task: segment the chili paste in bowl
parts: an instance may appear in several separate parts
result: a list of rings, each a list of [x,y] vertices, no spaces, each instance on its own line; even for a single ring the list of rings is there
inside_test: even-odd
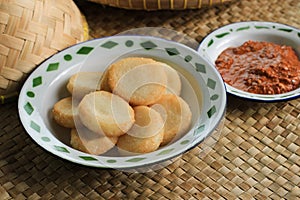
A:
[[[198,51],[205,54],[215,65],[224,80],[226,87],[228,93],[241,97],[253,100],[265,101],[269,102],[276,101],[281,101],[296,98],[300,96],[300,30],[296,28],[286,25],[277,23],[252,21],[250,22],[241,22],[228,25],[214,31],[205,38],[200,45]]]
[[[238,47],[230,47],[226,49],[220,54],[215,62],[217,68],[221,74],[225,82],[236,88],[252,93],[263,94],[279,94],[289,92],[298,88],[300,84],[300,62],[294,50],[289,46],[282,45],[284,46],[269,42],[261,42],[249,40]]]

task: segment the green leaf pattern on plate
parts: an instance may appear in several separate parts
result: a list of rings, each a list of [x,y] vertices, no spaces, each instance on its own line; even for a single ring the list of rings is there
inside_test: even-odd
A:
[[[59,62],[55,63],[50,63],[48,66],[47,70],[45,71],[49,71],[47,72],[52,71],[53,71],[57,70],[59,66]]]
[[[36,131],[36,132],[40,133],[41,128],[38,124],[33,121],[30,122],[30,127]]]
[[[250,26],[244,26],[246,27],[241,27],[235,30],[237,31],[241,31],[250,29]]]
[[[217,111],[216,107],[214,106],[210,108],[207,113],[208,117],[211,118]]]
[[[196,69],[196,71],[200,72],[205,74],[206,73],[206,69],[204,64],[199,63],[195,63]]]
[[[75,53],[79,54],[86,55],[90,53],[90,52],[95,48],[91,47],[84,46],[82,47]]]
[[[157,46],[154,42],[150,41],[145,41],[147,42],[142,42],[140,45],[146,50],[150,50],[156,48]]]
[[[180,143],[181,145],[185,145],[189,143],[191,141],[187,140],[185,140]]]
[[[195,135],[197,135],[201,133],[205,130],[205,125],[203,125],[205,124],[201,125],[195,129],[194,134]]]
[[[226,33],[222,33],[215,36],[218,38],[222,38],[227,35],[231,33],[228,32],[224,32]]]
[[[42,84],[42,77],[40,76],[37,77],[32,80],[32,86],[35,87],[36,87]]]
[[[164,150],[157,154],[158,155],[164,155],[168,154],[174,150],[174,148],[170,148],[172,149],[168,149]]]
[[[181,53],[175,48],[165,48],[166,51],[169,56],[173,56],[178,55]]]
[[[28,102],[24,105],[24,108],[27,114],[30,115],[33,113],[34,109],[32,105]]]
[[[41,139],[45,142],[50,142],[51,141],[50,138],[43,136],[45,137],[41,137]]]
[[[207,47],[210,47],[214,42],[214,40],[212,38],[208,43]]]
[[[192,60],[192,56],[188,55],[183,59],[187,62],[190,62]]]
[[[35,93],[31,91],[27,91],[26,95],[31,98],[34,98],[35,97]]]
[[[118,43],[113,41],[109,41],[105,42],[105,43],[101,45],[101,47],[109,49],[111,49],[118,45]]]
[[[66,54],[64,57],[64,60],[67,61],[71,61],[72,60],[72,56],[70,54]]]
[[[114,163],[118,162],[114,159],[110,159],[105,161],[108,163]]]
[[[64,147],[60,146],[54,145],[55,150],[66,153],[70,153],[68,149]]]
[[[265,26],[253,26],[257,29],[269,29],[269,27]]]
[[[219,95],[217,94],[213,94],[215,95],[212,95],[210,99],[213,101],[217,100],[219,97]]]
[[[86,161],[96,161],[99,160],[95,158],[90,156],[79,156],[80,158]]]
[[[214,90],[216,86],[216,81],[210,78],[208,78],[207,82],[207,86],[212,89]]]
[[[146,159],[145,157],[136,157],[138,158],[134,158],[126,160],[125,162],[139,162]]]
[[[132,47],[134,44],[135,43],[131,40],[127,40],[125,43],[126,46],[128,47]]]
[[[278,28],[279,31],[290,32],[294,31],[292,29],[282,28]]]

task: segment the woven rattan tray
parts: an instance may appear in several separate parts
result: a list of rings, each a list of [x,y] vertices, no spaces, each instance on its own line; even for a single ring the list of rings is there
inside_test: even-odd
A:
[[[120,8],[139,10],[177,10],[194,9],[198,9],[204,7],[211,6],[228,2],[232,1],[230,0],[90,0],[90,1],[102,4]]]
[[[156,199],[292,199],[300,199],[300,99],[275,103],[260,103],[243,100],[229,96],[227,109],[223,128],[219,136],[209,138],[208,142],[215,144],[203,154],[202,144],[184,154],[174,163],[159,170],[146,173],[132,173],[109,169],[98,169],[81,166],[61,159],[45,151],[32,140],[24,130],[19,120],[16,101],[0,106],[0,199]],[[113,35],[126,30],[138,27],[153,26],[170,28],[186,34],[200,42],[204,36],[213,30],[223,25],[238,21],[253,20],[274,21],[291,25],[300,28],[299,16],[300,2],[296,0],[251,0],[239,0],[229,4],[194,10],[149,12],[145,11],[136,11],[107,7],[85,1],[77,1],[78,5],[86,17],[89,24],[91,37],[100,37]]]

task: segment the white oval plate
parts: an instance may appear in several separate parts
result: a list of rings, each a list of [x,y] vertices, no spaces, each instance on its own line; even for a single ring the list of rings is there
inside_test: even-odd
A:
[[[21,91],[18,104],[20,118],[23,125],[30,136],[42,147],[48,151],[60,157],[73,162],[88,166],[108,168],[131,168],[149,165],[171,159],[185,152],[194,147],[202,141],[217,127],[224,115],[226,103],[226,91],[221,77],[215,68],[204,58],[195,51],[181,44],[174,42],[158,38],[145,36],[115,36],[88,41],[81,43],[66,49],[53,56],[41,64],[29,77],[26,81]],[[60,99],[69,95],[65,86],[70,76],[79,71],[104,71],[108,65],[119,58],[134,55],[138,55],[151,57],[174,63],[182,67],[178,68],[179,72],[185,71],[188,76],[183,83],[183,87],[182,96],[189,104],[193,113],[192,127],[188,133],[173,143],[154,152],[140,155],[122,157],[105,155],[97,156],[84,153],[76,150],[69,146],[69,130],[59,127],[53,120],[51,114],[51,110],[54,104]],[[188,89],[187,84],[193,85],[193,92]],[[196,91],[196,97],[191,93]]]
[[[287,45],[293,47],[297,54],[300,59],[300,30],[294,27],[282,24],[271,22],[250,21],[248,22],[240,22],[227,25],[220,28],[214,31],[205,37],[202,41],[198,49],[201,54],[204,52],[205,56],[210,59],[213,64],[220,53],[224,50],[229,47],[234,47],[242,45],[245,42],[249,40],[262,41],[266,41],[271,42],[282,45]],[[233,95],[244,98],[252,100],[268,102],[281,101],[291,100],[300,96],[300,88],[290,92],[281,94],[269,95],[256,94],[243,91],[233,87],[225,83],[227,92]]]

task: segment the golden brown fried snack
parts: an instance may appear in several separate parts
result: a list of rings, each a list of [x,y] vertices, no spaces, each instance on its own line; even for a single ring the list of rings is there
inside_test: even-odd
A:
[[[187,103],[180,97],[176,95],[172,94],[166,94],[162,96],[162,98],[153,105],[151,107],[161,114],[162,118],[165,120],[164,129],[164,135],[163,140],[161,144],[161,146],[165,145],[172,141],[175,137],[179,137],[187,131],[190,126],[192,114],[190,109]]]
[[[126,133],[130,129],[134,122],[134,112],[130,105],[124,100],[118,96],[108,92],[104,91],[97,91],[89,94],[84,97],[80,103],[78,109],[79,117],[81,121],[87,128],[96,133],[110,137],[117,137]]]
[[[118,148],[122,151],[137,153],[146,153],[154,151],[159,147],[163,138],[163,131],[164,133],[163,124],[163,120],[158,112],[146,106],[134,106],[135,118],[135,123],[131,129],[124,135],[120,137],[117,143]]]
[[[105,90],[103,91],[111,92],[111,89],[108,83],[108,69],[106,69],[103,74],[100,80],[100,90]]]
[[[181,81],[180,77],[178,73],[175,69],[170,66],[166,64],[164,64],[164,69],[166,74],[167,80],[167,86],[166,84],[167,89],[166,92],[172,94],[176,94],[174,95],[180,96],[181,90]]]
[[[60,125],[67,128],[74,128],[75,126],[75,120],[77,116],[78,118],[78,111],[76,106],[72,107],[72,97],[68,97],[62,99],[56,103],[55,104],[52,110],[52,114],[55,121]]]
[[[91,154],[95,155],[99,155],[104,153],[108,151],[114,147],[117,142],[118,138],[116,137],[111,137],[101,136],[88,130],[88,129],[84,127],[80,127],[80,128],[71,130],[71,138],[70,143],[72,147],[80,151]]]
[[[100,89],[100,80],[102,76],[103,73],[101,72],[79,72],[73,75],[72,75],[68,82],[67,87],[68,91],[72,94],[73,97],[80,99],[82,99],[85,95]]]
[[[162,95],[166,90],[166,82],[167,80],[166,75],[161,63],[149,58],[135,57],[129,57],[120,60],[116,62],[109,66],[108,71],[108,83],[113,93],[117,94],[133,105],[148,105],[153,103],[157,101]]]

